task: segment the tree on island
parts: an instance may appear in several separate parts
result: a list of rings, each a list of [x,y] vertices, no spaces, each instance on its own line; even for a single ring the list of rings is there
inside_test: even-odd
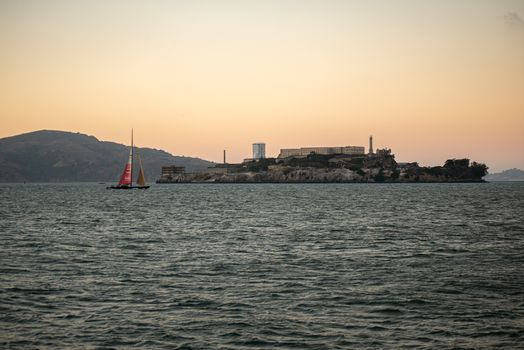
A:
[[[461,179],[480,179],[487,174],[488,167],[482,163],[472,162],[470,165],[470,160],[466,158],[462,159],[450,159],[446,161],[443,167],[450,177]]]
[[[470,167],[471,170],[470,170],[473,177],[473,178],[477,178],[479,179],[487,175],[488,173],[488,169],[489,169],[486,165],[482,163],[472,162],[471,166]]]

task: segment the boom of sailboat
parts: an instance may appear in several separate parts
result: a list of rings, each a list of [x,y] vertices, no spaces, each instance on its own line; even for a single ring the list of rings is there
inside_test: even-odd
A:
[[[119,181],[117,185],[107,187],[107,189],[147,189],[151,186],[146,185],[140,155],[139,157],[138,151],[135,151],[133,140],[133,129],[131,132],[131,144],[129,156],[128,160],[120,177]],[[139,171],[135,186],[133,186],[132,178],[133,167],[134,153],[136,153],[139,163]]]

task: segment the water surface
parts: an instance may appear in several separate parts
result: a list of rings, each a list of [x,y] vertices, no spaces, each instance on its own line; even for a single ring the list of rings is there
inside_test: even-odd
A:
[[[524,183],[492,183],[484,184],[245,184],[157,185],[146,191],[109,191],[99,184],[1,184],[0,192],[0,348],[70,348],[291,349],[418,348],[422,349],[499,348],[516,349],[524,344]]]

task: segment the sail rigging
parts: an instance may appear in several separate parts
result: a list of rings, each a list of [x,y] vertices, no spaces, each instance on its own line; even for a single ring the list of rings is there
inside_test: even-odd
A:
[[[141,186],[145,186],[145,179],[143,170],[142,165],[141,159],[137,151],[137,155],[139,162],[139,173],[136,181],[137,185]]]

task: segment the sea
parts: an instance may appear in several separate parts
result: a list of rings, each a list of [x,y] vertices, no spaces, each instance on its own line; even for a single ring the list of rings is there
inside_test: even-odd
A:
[[[177,184],[153,185],[150,189],[126,191],[106,190],[107,184],[0,184],[0,349],[516,349],[524,347],[524,182],[507,183],[427,184]]]

